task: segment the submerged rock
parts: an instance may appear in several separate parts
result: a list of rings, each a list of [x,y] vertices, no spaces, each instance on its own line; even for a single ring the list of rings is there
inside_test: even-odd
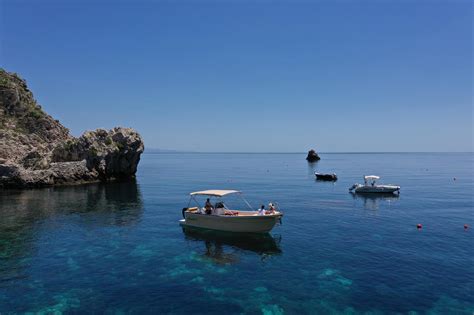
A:
[[[144,145],[141,137],[134,129],[118,127],[111,130],[98,129],[94,131],[88,131],[78,138],[71,136],[68,129],[43,111],[40,105],[36,103],[24,80],[17,75],[0,69],[0,187],[33,187],[63,184],[72,184],[134,178]]]
[[[308,155],[307,155],[306,159],[308,162],[312,162],[319,161],[320,159],[319,155],[317,154],[315,150],[312,149],[308,151]]]

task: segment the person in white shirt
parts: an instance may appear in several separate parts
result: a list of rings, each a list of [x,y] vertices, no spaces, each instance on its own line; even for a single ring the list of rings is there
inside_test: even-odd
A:
[[[258,211],[258,215],[265,215],[265,206],[263,205],[261,205],[261,207]]]
[[[217,202],[214,207],[214,209],[213,214],[216,215],[224,215],[225,213],[225,207],[223,203],[224,202]]]

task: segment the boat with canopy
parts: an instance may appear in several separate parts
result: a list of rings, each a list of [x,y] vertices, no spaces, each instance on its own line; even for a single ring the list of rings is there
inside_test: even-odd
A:
[[[376,183],[381,177],[373,175],[364,176],[364,185],[357,183],[352,186],[349,190],[350,192],[354,191],[356,193],[373,193],[392,194],[396,192],[400,193],[400,186],[396,185],[380,185]]]
[[[262,211],[255,211],[246,199],[243,197],[241,192],[236,190],[204,190],[190,193],[190,200],[187,207],[182,209],[183,219],[179,221],[182,226],[194,227],[233,232],[266,233],[270,231],[276,224],[281,221],[283,214],[278,208],[278,204],[274,203],[269,203],[270,209]],[[239,210],[228,207],[224,198],[230,195],[239,196],[250,210]],[[199,201],[199,197],[205,197],[210,200],[203,206]],[[210,207],[211,200],[216,202]],[[191,207],[192,202],[196,205]]]

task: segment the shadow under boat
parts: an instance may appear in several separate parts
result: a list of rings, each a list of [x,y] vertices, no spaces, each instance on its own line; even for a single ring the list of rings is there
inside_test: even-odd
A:
[[[372,200],[396,200],[400,198],[399,194],[389,193],[365,193],[357,192],[359,193],[351,192],[349,193],[352,195],[353,199]]]
[[[377,210],[379,207],[381,203],[386,202],[390,203],[395,201],[399,199],[401,197],[397,194],[389,193],[378,193],[374,194],[366,193],[358,193],[350,192],[354,200],[362,200],[364,205],[364,208],[371,210]]]
[[[182,228],[186,240],[191,241],[204,243],[206,250],[205,256],[212,258],[216,262],[233,263],[229,260],[238,260],[237,257],[229,259],[232,254],[224,253],[226,245],[238,251],[247,251],[255,253],[259,255],[264,259],[274,255],[278,255],[282,253],[280,246],[281,240],[281,236],[273,236],[268,233],[263,234],[259,233],[241,233],[237,234],[230,232],[218,231],[193,227],[183,226]]]

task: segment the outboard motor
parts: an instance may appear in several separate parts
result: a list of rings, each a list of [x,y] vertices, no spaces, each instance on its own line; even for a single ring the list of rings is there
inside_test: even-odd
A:
[[[359,184],[355,184],[348,190],[352,192],[357,186]]]
[[[185,220],[185,212],[189,209],[186,207],[182,209],[182,215]]]

